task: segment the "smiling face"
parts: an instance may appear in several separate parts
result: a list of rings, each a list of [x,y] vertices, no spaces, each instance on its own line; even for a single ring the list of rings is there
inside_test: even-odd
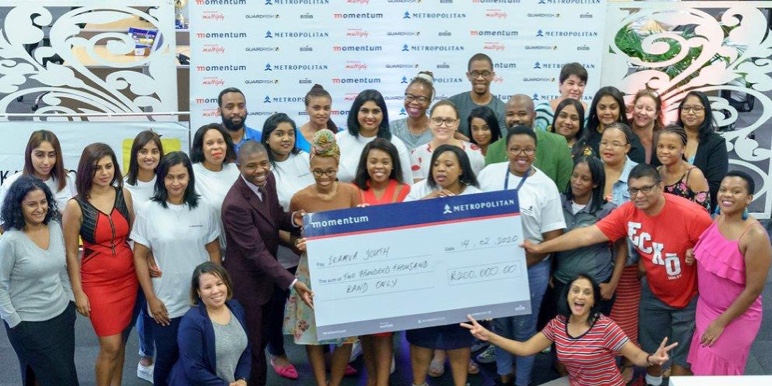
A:
[[[604,130],[599,145],[599,150],[601,153],[601,158],[604,163],[610,165],[618,165],[625,162],[626,158],[631,146],[627,141],[627,139],[623,131],[615,128],[611,128]]]
[[[239,169],[243,177],[249,182],[257,186],[265,186],[270,169],[271,164],[270,164],[267,153],[262,151],[255,151],[250,154],[242,155],[240,159]]]
[[[508,150],[507,154],[510,164],[510,171],[511,171],[518,175],[524,175],[531,167],[536,157],[536,144],[534,140],[531,136],[524,134],[511,135],[507,148]]]
[[[430,88],[423,84],[417,82],[408,86],[405,95],[404,104],[405,110],[409,117],[414,118],[418,118],[426,115],[426,112],[431,102],[432,93]]]
[[[483,146],[487,145],[491,142],[492,136],[491,130],[485,120],[481,118],[476,117],[471,120],[471,134],[474,140],[478,145]]]
[[[527,127],[533,127],[533,125],[535,114],[532,103],[529,104],[526,100],[519,98],[511,98],[506,105],[505,119],[508,128],[511,128],[517,125],[523,125]]]
[[[109,156],[105,156],[98,160],[94,169],[93,186],[105,187],[110,185],[113,181],[115,170],[115,166],[112,161],[112,157],[108,155]]]
[[[47,141],[42,141],[40,145],[32,150],[31,155],[31,160],[35,176],[40,179],[45,181],[49,178],[53,169],[56,164],[56,152],[51,143]]]
[[[330,118],[331,110],[331,99],[325,96],[318,96],[316,97],[309,97],[309,102],[307,107],[306,105],[306,111],[311,121],[316,125],[320,127],[326,127],[327,122]]]
[[[660,201],[665,199],[662,196],[662,183],[656,183],[652,177],[643,177],[639,178],[630,178],[628,182],[628,190],[630,193],[630,198],[631,200],[637,208],[645,212],[656,208]]]
[[[181,163],[170,167],[166,176],[164,179],[164,185],[167,191],[168,195],[167,201],[173,203],[180,203],[183,201],[184,195],[189,183],[189,174],[187,168]]]
[[[575,139],[580,127],[580,118],[575,106],[569,104],[564,107],[556,117],[555,128],[554,127],[556,133],[566,138],[567,142],[571,142]]]
[[[219,130],[211,129],[204,134],[202,148],[204,156],[204,162],[213,167],[218,168],[221,166],[226,156],[227,146],[226,142]]]
[[[295,144],[295,131],[290,123],[286,122],[283,122],[278,124],[276,128],[271,132],[267,140],[267,143],[271,151],[277,160],[285,160],[294,148]]]
[[[453,190],[458,187],[460,184],[459,178],[463,173],[460,163],[455,153],[451,151],[445,151],[436,158],[434,163],[431,168],[432,177],[440,188]]]
[[[567,297],[568,306],[574,316],[581,318],[587,317],[595,303],[594,292],[592,284],[587,278],[579,278],[572,282],[569,286]]]
[[[459,121],[455,110],[451,106],[443,105],[434,108],[430,120],[430,126],[434,139],[441,142],[447,142],[452,139],[459,126]]]
[[[366,101],[360,108],[357,114],[358,122],[360,127],[359,134],[365,137],[372,137],[376,135],[383,118],[383,112],[379,106],[373,101]]]
[[[718,204],[722,213],[727,214],[732,214],[744,211],[752,200],[753,196],[748,191],[748,186],[746,181],[740,177],[734,176],[730,176],[724,178],[721,182],[717,195]]]
[[[653,125],[658,116],[659,112],[657,110],[655,101],[651,96],[645,95],[638,98],[635,103],[633,109],[633,122],[636,127],[645,128]]]
[[[209,273],[203,273],[198,279],[199,286],[198,287],[197,292],[203,304],[209,309],[218,309],[224,305],[228,297],[228,289],[226,284],[219,276]]]
[[[690,95],[685,100],[681,109],[680,116],[682,122],[685,129],[690,130],[697,130],[704,121],[706,117],[705,108],[700,99],[700,98],[694,95]]]
[[[616,99],[609,95],[603,95],[600,99],[596,107],[596,113],[601,124],[605,126],[615,122],[619,122],[620,112],[621,106],[617,103]]]
[[[373,182],[383,183],[388,181],[393,169],[393,161],[388,153],[379,149],[370,149],[367,159],[367,172]]]
[[[491,64],[486,60],[476,60],[471,62],[467,74],[466,73],[468,79],[472,85],[472,92],[478,95],[484,95],[488,93],[491,81],[496,76]]]
[[[574,166],[570,180],[573,198],[577,200],[591,196],[593,189],[599,186],[593,182],[592,174],[588,165],[586,162],[580,162]]]
[[[585,88],[585,83],[576,75],[572,74],[562,83],[559,84],[559,91],[562,98],[570,98],[578,100],[582,99]]]
[[[154,171],[157,167],[160,161],[160,150],[154,141],[150,141],[147,143],[137,151],[136,157],[138,164],[140,170]]]
[[[685,150],[685,146],[682,141],[681,137],[674,133],[666,132],[661,132],[657,141],[656,154],[657,158],[662,165],[672,165],[681,161]]]
[[[43,224],[44,221],[48,212],[49,205],[44,191],[40,189],[36,189],[28,192],[22,200],[21,202],[21,206],[24,219],[27,226],[35,226]]]
[[[317,185],[322,188],[329,188],[337,180],[338,162],[335,158],[331,157],[315,156],[311,158],[310,164],[310,168]]]

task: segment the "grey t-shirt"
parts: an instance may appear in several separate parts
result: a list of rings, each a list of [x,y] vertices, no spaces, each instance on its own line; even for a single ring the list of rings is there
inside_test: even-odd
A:
[[[226,325],[221,325],[212,321],[215,339],[216,368],[217,376],[228,382],[235,382],[235,371],[241,356],[246,348],[248,343],[246,333],[241,324],[231,312],[231,317],[230,322]]]
[[[468,116],[474,108],[481,106],[473,102],[470,95],[471,91],[466,92],[454,95],[448,98],[458,108],[460,121],[458,131],[468,137],[470,137],[470,129],[468,125]],[[506,123],[505,118],[506,112],[505,103],[496,97],[493,96],[490,102],[485,105],[493,110],[496,115],[502,133],[506,133]]]
[[[412,134],[407,124],[407,118],[404,118],[396,120],[390,122],[390,129],[393,135],[394,135],[401,139],[408,149],[411,153],[414,149],[431,141],[433,137],[431,130],[429,128],[421,134],[419,135]]]

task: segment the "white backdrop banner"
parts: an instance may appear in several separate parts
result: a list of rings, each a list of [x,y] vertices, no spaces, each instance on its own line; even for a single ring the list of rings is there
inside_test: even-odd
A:
[[[367,0],[193,0],[190,4],[191,62],[191,124],[193,128],[220,119],[216,112],[218,92],[226,87],[237,87],[245,93],[250,116],[247,125],[260,129],[266,117],[275,112],[285,112],[300,125],[306,122],[303,98],[315,82],[324,86],[333,96],[333,121],[343,128],[352,101],[361,90],[372,88],[381,91],[387,101],[391,120],[405,116],[402,100],[406,86],[419,71],[428,70],[434,73],[438,100],[472,88],[465,76],[469,57],[479,52],[488,54],[492,58],[496,75],[491,87],[493,93],[504,101],[517,92],[531,95],[537,103],[554,98],[558,95],[558,75],[563,64],[574,60],[584,64],[590,75],[586,95],[589,99],[598,88],[606,0]]]
[[[0,135],[3,139],[0,143],[0,183],[4,182],[6,178],[22,169],[24,164],[24,152],[29,138],[32,132],[43,129],[52,131],[56,134],[61,144],[65,169],[76,170],[84,147],[95,142],[102,142],[108,144],[115,151],[121,165],[121,170],[124,175],[127,170],[123,165],[128,165],[131,146],[135,137],[140,131],[152,129],[161,136],[165,152],[180,150],[188,152],[189,147],[189,130],[187,125],[173,122],[38,122],[28,121],[24,122],[15,121],[11,122],[0,122]]]

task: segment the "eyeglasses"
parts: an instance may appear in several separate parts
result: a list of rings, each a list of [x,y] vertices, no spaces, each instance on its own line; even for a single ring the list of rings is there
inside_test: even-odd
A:
[[[628,191],[631,197],[635,197],[640,192],[641,192],[645,195],[649,194],[657,184],[658,183],[656,183],[651,185],[640,187],[642,188],[632,188],[628,189]]]
[[[408,102],[417,101],[421,103],[426,103],[430,101],[430,98],[423,96],[418,96],[406,93],[404,96],[405,101]]]
[[[481,71],[483,72],[475,71],[471,71],[469,74],[473,80],[481,76],[486,79],[491,77],[493,74],[492,72],[488,71]]]
[[[318,178],[323,176],[324,174],[328,177],[332,177],[337,173],[337,169],[331,169],[325,170],[313,169],[312,172],[314,176]]]
[[[705,108],[702,106],[685,106],[682,108],[682,112],[687,113],[700,114],[704,112]]]
[[[523,153],[526,155],[530,156],[534,154],[536,150],[535,148],[510,148],[509,151],[515,155],[520,155],[518,154]]]
[[[601,141],[599,145],[600,148],[610,147],[608,146],[619,148],[623,147],[627,145],[627,143],[622,143],[617,141],[609,142],[605,141]]]
[[[451,126],[458,121],[458,119],[444,118],[435,117],[431,118],[432,123],[437,126]]]

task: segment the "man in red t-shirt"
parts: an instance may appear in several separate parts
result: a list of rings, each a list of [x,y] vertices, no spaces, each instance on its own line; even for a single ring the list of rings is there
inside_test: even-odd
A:
[[[624,204],[593,226],[576,229],[552,240],[535,245],[527,241],[522,246],[531,253],[545,253],[562,251],[618,239],[627,236],[640,255],[645,271],[639,315],[640,341],[643,351],[653,352],[665,334],[671,342],[679,342],[679,346],[673,351],[672,375],[691,375],[686,359],[694,329],[697,288],[696,266],[685,263],[686,251],[694,246],[702,232],[710,226],[711,218],[702,207],[683,198],[664,193],[661,178],[656,169],[649,165],[641,164],[633,168],[629,175],[628,184],[631,201]],[[658,385],[662,383],[661,366],[650,366],[646,378],[647,384]]]

